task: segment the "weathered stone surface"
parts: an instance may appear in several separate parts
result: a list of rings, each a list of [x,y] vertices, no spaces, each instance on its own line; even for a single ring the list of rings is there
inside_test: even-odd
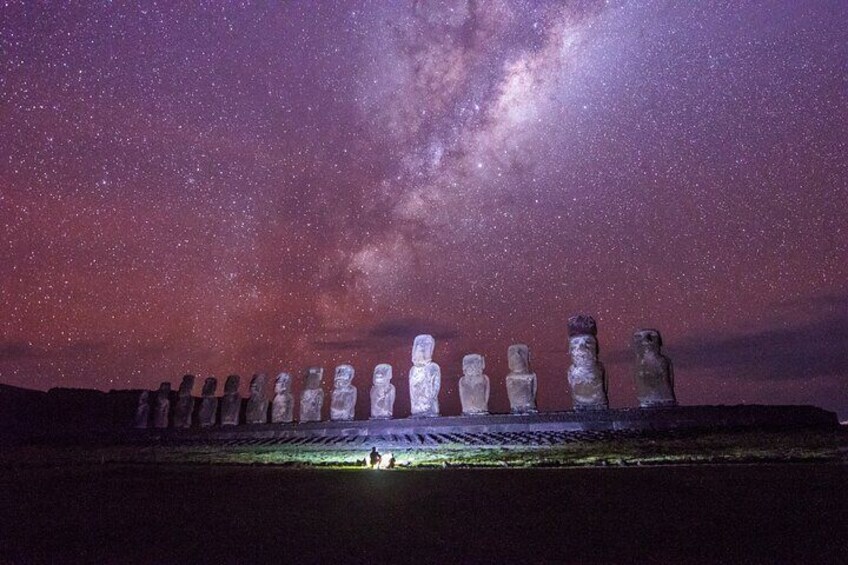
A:
[[[293,415],[294,399],[291,393],[291,377],[289,373],[285,372],[281,372],[277,377],[275,383],[275,394],[272,405],[272,417],[271,419],[273,423],[291,423],[293,420]]]
[[[414,341],[412,353],[412,361],[413,365],[409,373],[409,380],[411,407],[411,415],[415,417],[434,417],[439,415],[439,394],[441,382],[441,376],[440,367],[432,361],[435,344],[434,337],[425,334],[417,336]]]
[[[250,385],[250,396],[247,403],[246,412],[246,422],[249,424],[267,424],[269,404],[265,394],[265,389],[267,376],[263,373],[253,375]]]
[[[336,366],[334,378],[334,388],[331,396],[330,419],[335,421],[342,420],[353,420],[355,416],[355,408],[357,397],[357,389],[351,383],[355,374],[354,368],[348,364]]]
[[[215,425],[218,404],[218,400],[216,396],[217,380],[215,377],[209,377],[205,379],[202,391],[202,396],[198,413],[198,422],[201,427],[209,427]]]
[[[459,380],[459,391],[463,415],[474,415],[487,414],[490,391],[490,385],[489,378],[483,372],[485,368],[485,361],[483,356],[478,354],[470,354],[463,357],[463,376]]]
[[[568,327],[569,337],[572,337],[580,335],[586,335],[597,336],[597,324],[593,317],[583,314],[579,314],[568,318]]]
[[[571,358],[571,365],[568,371],[568,380],[575,410],[603,410],[608,409],[608,385],[604,367],[598,360],[598,343],[595,335],[597,331],[595,321],[590,316],[578,315],[569,319],[569,339]]]
[[[393,410],[396,394],[395,386],[391,384],[392,374],[392,367],[388,364],[380,364],[375,367],[373,374],[373,384],[370,392],[371,406],[371,419],[389,419],[393,417]]]
[[[160,384],[155,401],[153,419],[153,424],[155,428],[167,428],[169,424],[170,400],[171,387],[169,382],[164,382]]]
[[[225,382],[223,395],[221,399],[221,426],[238,425],[241,407],[241,399],[238,392],[240,381],[239,375],[229,375]]]
[[[650,329],[640,329],[635,332],[633,339],[636,355],[635,377],[637,388],[637,396],[641,407],[646,408],[654,407],[675,406],[677,403],[674,391],[673,366],[669,358],[661,353],[662,340],[658,331]]]
[[[195,376],[188,374],[183,376],[181,384],[178,393],[177,403],[174,412],[174,428],[190,428],[192,423],[192,414],[194,407],[194,399],[191,394],[195,383]]]
[[[150,408],[149,403],[149,391],[142,391],[139,396],[134,419],[134,427],[138,429],[148,429]]]
[[[530,355],[528,346],[524,344],[515,344],[508,347],[508,360],[510,371],[506,378],[506,384],[511,413],[516,414],[531,414],[537,412],[536,402],[537,386],[537,378],[535,373],[531,372],[530,365]]]
[[[319,367],[309,367],[306,377],[304,389],[301,395],[300,414],[299,422],[304,422],[321,421],[324,396],[324,392],[322,388],[323,368]]]

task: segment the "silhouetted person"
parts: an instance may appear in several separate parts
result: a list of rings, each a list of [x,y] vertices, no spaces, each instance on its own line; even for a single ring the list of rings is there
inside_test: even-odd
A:
[[[395,468],[396,459],[395,458],[391,453],[387,465],[386,469],[391,469]]]
[[[378,466],[381,460],[381,456],[379,452],[377,452],[376,447],[372,447],[372,449],[369,455],[370,464],[371,468]]]

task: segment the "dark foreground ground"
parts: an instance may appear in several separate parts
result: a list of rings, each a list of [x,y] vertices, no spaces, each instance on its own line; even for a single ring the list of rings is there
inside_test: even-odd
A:
[[[0,468],[0,562],[185,563],[429,562],[492,563],[517,562],[643,563],[728,562],[777,563],[848,563],[848,466],[841,464],[783,464],[678,466],[671,467],[471,470],[300,470],[261,466],[124,465]]]

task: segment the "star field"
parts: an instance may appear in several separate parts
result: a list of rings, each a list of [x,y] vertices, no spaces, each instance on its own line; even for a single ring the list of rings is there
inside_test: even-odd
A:
[[[485,354],[494,410],[508,409],[503,380],[509,343],[529,343],[543,410],[570,407],[564,375],[568,364],[566,318],[580,311],[596,316],[613,406],[635,405],[630,337],[638,327],[658,327],[674,365],[681,403],[812,403],[848,414],[848,285],[846,206],[848,199],[848,8],[843,1],[748,3],[495,1],[287,3],[271,7],[235,4],[147,3],[135,5],[5,2],[0,13],[0,382],[25,387],[153,388],[188,371],[201,377],[251,373],[291,371],[298,386],[307,365],[353,363],[360,392],[368,389],[374,364],[393,364],[400,414],[409,410],[405,379],[413,336],[432,332],[443,377],[443,413],[457,413],[462,354]]]

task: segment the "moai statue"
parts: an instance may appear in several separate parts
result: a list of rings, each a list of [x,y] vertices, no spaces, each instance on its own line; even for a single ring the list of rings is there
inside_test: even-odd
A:
[[[411,416],[416,417],[439,417],[439,401],[438,397],[440,389],[441,379],[440,366],[432,361],[435,341],[431,335],[420,335],[415,338],[412,353],[413,366],[409,373],[409,382],[411,406]]]
[[[264,373],[259,374],[255,374],[251,380],[250,387],[250,396],[247,403],[246,412],[246,423],[251,424],[267,424],[269,404],[265,394],[265,388],[267,377]]]
[[[330,420],[353,420],[355,416],[355,409],[357,397],[357,389],[351,383],[355,375],[354,368],[348,364],[336,366],[334,378],[334,388],[331,395]]]
[[[510,372],[506,378],[506,384],[511,413],[516,414],[531,414],[537,412],[536,402],[537,386],[537,378],[535,373],[531,372],[530,365],[530,356],[528,346],[523,344],[515,344],[508,347],[508,361]]]
[[[636,359],[635,376],[640,407],[644,408],[673,406],[677,405],[674,389],[673,368],[670,359],[661,353],[662,340],[658,331],[649,329],[640,329],[634,333],[633,339],[636,353]]]
[[[195,381],[195,376],[188,374],[183,376],[181,384],[178,393],[177,403],[174,412],[174,420],[173,424],[175,428],[190,428],[192,423],[192,414],[194,407],[194,398],[191,396]]]
[[[236,375],[229,375],[225,382],[223,395],[221,399],[221,411],[220,420],[222,426],[239,425],[239,418],[241,407],[241,399],[239,395],[240,376]]]
[[[311,367],[308,370],[305,380],[305,385],[301,397],[299,422],[305,422],[320,421],[324,397],[324,392],[321,387],[323,375],[323,368],[317,367]]]
[[[277,377],[275,383],[275,395],[272,404],[272,412],[271,421],[274,423],[291,423],[293,420],[293,414],[294,398],[290,391],[291,385],[291,377],[289,373],[285,372],[281,372]]]
[[[603,410],[608,409],[608,385],[604,368],[598,360],[598,354],[597,329],[595,320],[589,315],[578,315],[568,319],[571,365],[568,371],[568,380],[575,410]]]
[[[144,390],[140,393],[134,419],[134,427],[137,429],[144,429],[148,428],[149,422],[149,414],[150,410],[149,401],[149,391]]]
[[[393,406],[395,401],[396,393],[395,387],[391,384],[392,374],[392,367],[388,364],[380,364],[375,367],[373,374],[373,385],[370,392],[371,404],[371,419],[391,419],[393,415]]]
[[[209,427],[215,424],[218,405],[218,400],[216,396],[217,380],[215,377],[209,377],[205,379],[202,391],[202,397],[198,414],[198,422],[201,427]]]
[[[170,401],[171,385],[167,382],[161,383],[156,396],[154,408],[153,423],[155,428],[167,428],[169,424]]]
[[[488,414],[488,404],[490,393],[490,385],[489,378],[482,372],[485,368],[485,361],[483,356],[478,354],[470,354],[463,357],[463,376],[459,380],[459,391],[463,415],[475,415]]]

